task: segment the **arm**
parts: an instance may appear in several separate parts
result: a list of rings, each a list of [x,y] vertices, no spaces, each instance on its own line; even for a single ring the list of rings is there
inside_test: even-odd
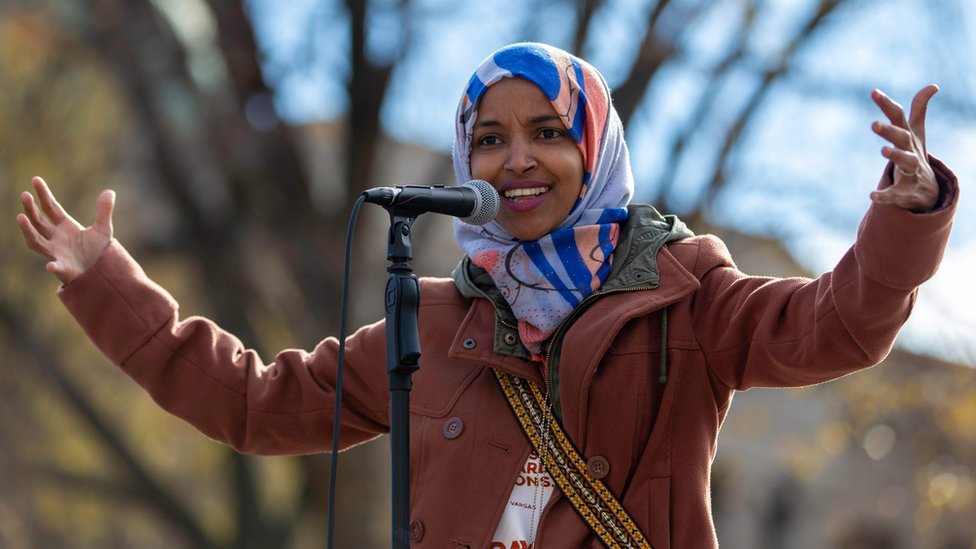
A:
[[[882,361],[913,306],[918,286],[933,275],[943,255],[951,227],[958,189],[956,177],[941,163],[924,150],[924,107],[937,88],[929,85],[916,95],[909,124],[899,106],[878,91],[872,95],[892,124],[874,123],[873,130],[893,143],[881,152],[891,162],[872,197],[872,204],[860,225],[856,242],[832,271],[814,280],[749,277],[732,268],[720,267],[701,274],[703,298],[696,301],[695,317],[702,347],[714,374],[724,384],[737,390],[757,386],[796,386],[821,382]]]
[[[915,214],[892,205],[873,204],[861,224],[856,242],[831,271],[813,280],[801,278],[772,278],[748,276],[732,267],[717,267],[700,274],[702,286],[694,305],[695,329],[710,368],[722,384],[738,390],[759,386],[800,386],[820,383],[878,363],[887,355],[896,336],[913,308],[919,286],[935,273],[944,251],[951,227],[957,188],[955,177],[940,163],[931,159],[946,187],[946,204],[927,214]],[[721,244],[703,245],[702,256],[719,253],[708,248]],[[889,184],[887,172],[881,186]]]
[[[245,348],[238,339],[204,318],[179,319],[177,301],[147,277],[140,267],[112,237],[111,216],[115,193],[106,190],[99,199],[95,226],[84,228],[62,209],[42,179],[34,178],[40,210],[30,194],[22,194],[25,212],[17,217],[29,247],[51,260],[46,267],[63,282],[58,296],[100,350],[148,391],[161,407],[191,423],[203,433],[247,453],[292,454],[324,451],[330,447],[338,343],[333,337],[320,343],[312,353],[296,350],[281,351],[268,365],[253,351]],[[374,325],[363,329],[347,340],[347,370],[344,387],[342,444],[345,448],[386,431],[385,332]]]
[[[269,363],[208,319],[194,316],[180,321],[177,302],[147,276],[118,243],[113,240],[96,263],[71,283],[58,290],[62,302],[102,352],[145,389],[162,408],[187,421],[208,436],[247,453],[274,454],[297,454],[326,451],[330,446],[338,343],[333,337],[325,340],[310,353],[300,350],[283,350]],[[387,432],[387,399],[384,371],[384,331],[381,325],[366,327],[347,339],[347,363],[344,384],[342,446],[347,447]]]

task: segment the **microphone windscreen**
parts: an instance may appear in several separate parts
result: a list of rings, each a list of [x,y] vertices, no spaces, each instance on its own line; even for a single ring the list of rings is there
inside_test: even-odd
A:
[[[472,214],[467,217],[461,218],[461,221],[473,225],[483,225],[493,220],[496,216],[500,207],[500,197],[496,190],[486,181],[478,179],[474,179],[466,182],[462,185],[468,187],[476,191],[479,198],[478,204]]]

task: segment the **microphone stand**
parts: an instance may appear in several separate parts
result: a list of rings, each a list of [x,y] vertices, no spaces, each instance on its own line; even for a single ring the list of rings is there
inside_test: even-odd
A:
[[[464,216],[465,221],[482,224],[496,216],[499,202],[497,192],[485,181],[473,180],[463,185],[478,196],[473,202],[465,198],[459,189],[449,190],[445,188],[400,186],[396,189],[385,187],[367,190],[363,194],[366,201],[382,205],[390,215],[388,243],[389,276],[385,293],[386,331],[386,357],[390,394],[390,421],[392,476],[392,533],[393,549],[410,549],[410,485],[409,396],[412,385],[411,375],[418,369],[421,354],[418,323],[420,292],[419,283],[410,264],[412,257],[411,233],[413,224],[418,216],[428,211]]]
[[[411,228],[418,212],[392,206],[388,208],[391,219],[388,245],[389,275],[385,295],[386,329],[386,356],[391,398],[390,424],[392,473],[392,532],[394,549],[410,549],[410,488],[409,397],[412,384],[411,374],[418,369],[421,354],[418,327],[419,283],[409,262],[412,258]]]

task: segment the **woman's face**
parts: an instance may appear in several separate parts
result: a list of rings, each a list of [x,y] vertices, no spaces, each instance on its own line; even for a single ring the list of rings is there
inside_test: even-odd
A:
[[[470,165],[473,178],[486,180],[500,193],[501,205],[496,221],[518,240],[535,240],[551,232],[565,220],[581,193],[583,177],[583,161],[580,151],[549,101],[538,87],[526,80],[518,78],[506,78],[489,87],[481,99],[473,132]]]

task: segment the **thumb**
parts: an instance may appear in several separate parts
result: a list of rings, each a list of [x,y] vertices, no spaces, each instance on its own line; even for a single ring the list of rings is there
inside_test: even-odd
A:
[[[112,216],[115,204],[116,194],[114,190],[105,190],[99,196],[96,203],[96,217],[94,227],[95,230],[105,235],[110,239],[113,237],[113,227]]]
[[[877,204],[895,204],[898,198],[892,187],[887,188],[882,190],[874,191],[870,194],[870,199]]]

